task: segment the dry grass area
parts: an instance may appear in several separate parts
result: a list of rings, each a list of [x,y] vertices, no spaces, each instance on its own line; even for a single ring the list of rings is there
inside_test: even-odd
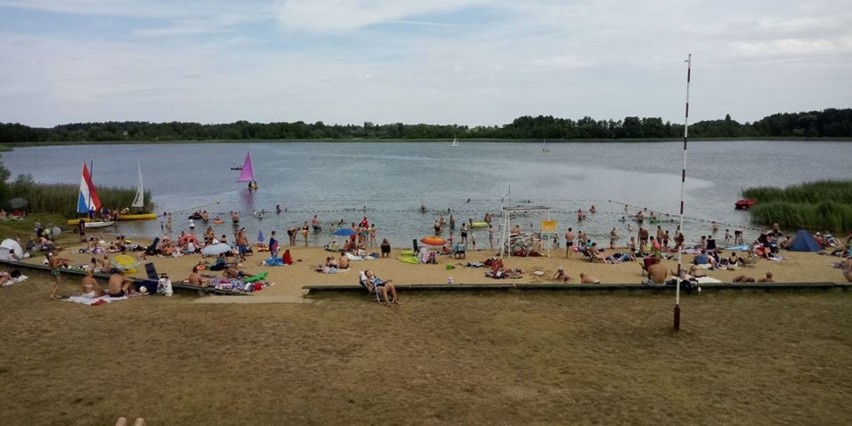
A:
[[[110,425],[120,416],[147,418],[150,425],[282,424],[847,424],[852,415],[852,298],[846,293],[692,295],[683,300],[683,331],[671,332],[672,298],[665,296],[576,295],[518,293],[473,295],[410,295],[400,307],[384,308],[362,296],[331,296],[310,304],[199,304],[190,297],[143,297],[96,307],[48,301],[48,280],[37,277],[0,291],[0,425]]]

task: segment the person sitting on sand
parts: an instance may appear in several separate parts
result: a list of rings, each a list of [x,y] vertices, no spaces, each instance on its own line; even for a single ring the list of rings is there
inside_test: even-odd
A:
[[[286,265],[290,265],[294,264],[292,256],[289,249],[285,249],[284,253],[282,255],[282,262]]]
[[[383,281],[370,270],[365,271],[365,275],[368,279],[378,291],[381,291],[383,299],[383,303],[387,306],[391,306],[391,303],[400,305],[398,295],[392,280]],[[391,299],[389,299],[388,294],[390,294]]]
[[[595,277],[583,273],[580,274],[580,279],[582,284],[600,284],[600,280]]]
[[[387,239],[385,237],[382,242],[380,246],[381,250],[381,257],[386,258],[384,257],[389,257],[391,252],[391,246]]]
[[[341,253],[339,257],[338,266],[338,268],[342,270],[349,269],[350,265],[350,259],[347,257],[345,253]]]
[[[565,274],[563,266],[559,266],[558,269],[553,278],[554,280],[559,281],[565,283],[574,279],[566,274]]]
[[[767,271],[764,278],[759,279],[758,282],[767,283],[774,283],[773,275],[771,271]]]
[[[185,279],[183,281],[191,285],[203,287],[208,287],[208,280],[204,278],[199,274],[197,265],[193,266],[191,274]]]
[[[643,282],[643,284],[654,285],[664,284],[668,273],[667,269],[661,262],[659,257],[655,257],[653,264],[649,265],[647,271],[648,275]]]
[[[698,254],[694,257],[693,261],[693,265],[706,265],[704,264],[710,265],[710,269],[716,269],[716,262],[714,258],[705,254],[703,250],[699,249]]]
[[[223,277],[231,279],[240,279],[248,275],[240,269],[241,264],[237,263],[233,263],[226,268],[223,272]]]
[[[103,291],[99,285],[94,277],[94,271],[91,269],[89,269],[86,274],[83,278],[81,282],[81,290],[82,296],[89,298],[93,298],[103,296]]]
[[[111,274],[108,285],[109,297],[123,297],[131,292],[132,281],[125,276],[125,272],[118,268],[115,273]]]

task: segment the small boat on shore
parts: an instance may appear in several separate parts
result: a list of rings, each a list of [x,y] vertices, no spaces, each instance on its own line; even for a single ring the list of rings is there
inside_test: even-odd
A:
[[[121,221],[138,220],[153,220],[158,217],[158,213],[144,213],[140,212],[144,209],[144,189],[141,171],[141,164],[138,163],[138,171],[137,190],[133,201],[131,205],[132,208],[139,213],[119,213],[117,220]]]
[[[77,204],[77,212],[80,214],[89,214],[100,211],[101,207],[101,202],[98,195],[89,170],[84,161],[83,163],[81,181]],[[109,220],[97,220],[85,217],[81,218],[68,220],[68,225],[78,225],[82,220],[85,228],[101,228],[115,225],[115,221]]]
[[[735,209],[740,210],[748,210],[756,203],[755,200],[751,199],[739,199],[735,204]]]

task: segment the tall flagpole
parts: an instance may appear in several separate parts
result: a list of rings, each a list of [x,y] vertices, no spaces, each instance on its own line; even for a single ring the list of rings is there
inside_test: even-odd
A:
[[[687,66],[687,73],[686,94],[684,127],[683,150],[683,157],[682,176],[680,200],[680,219],[679,232],[683,234],[684,210],[684,193],[686,174],[687,150],[689,115],[689,93],[691,74],[691,52],[686,60]],[[683,248],[678,244],[678,264],[676,282],[676,303],[674,309],[674,322],[673,327],[675,331],[680,331],[680,292],[682,264],[682,256]],[[680,237],[677,234],[676,239]]]

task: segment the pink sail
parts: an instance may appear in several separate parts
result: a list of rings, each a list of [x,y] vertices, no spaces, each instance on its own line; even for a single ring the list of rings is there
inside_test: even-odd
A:
[[[245,161],[238,179],[237,182],[250,182],[255,180],[253,172],[252,159],[249,151],[246,156]]]

